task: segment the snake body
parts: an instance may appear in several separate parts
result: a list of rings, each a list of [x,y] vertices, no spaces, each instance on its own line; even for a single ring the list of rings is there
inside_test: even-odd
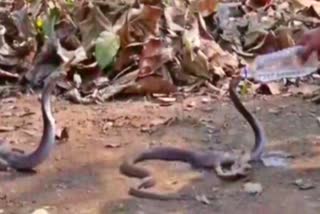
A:
[[[153,148],[138,154],[134,157],[123,162],[120,166],[120,172],[127,176],[142,179],[142,181],[138,187],[131,187],[129,190],[129,194],[136,197],[160,200],[181,200],[187,198],[180,196],[175,196],[163,195],[142,190],[143,189],[149,188],[155,185],[155,181],[149,171],[143,168],[137,166],[134,164],[147,160],[181,161],[188,163],[194,168],[207,169],[214,169],[218,176],[219,177],[225,179],[236,179],[245,175],[249,166],[230,153],[219,151],[193,151],[179,148],[169,147],[160,147],[158,148]],[[235,107],[247,121],[253,130],[255,138],[255,142],[248,161],[247,159],[245,162],[260,161],[263,154],[267,139],[263,129],[260,123],[256,117],[248,111],[241,101],[236,91],[236,88],[241,78],[233,78],[230,83],[229,90],[230,97]],[[231,170],[228,174],[221,169],[226,165],[231,165]]]
[[[264,129],[258,119],[251,113],[248,110],[242,103],[236,91],[236,87],[237,87],[241,79],[242,78],[232,78],[229,87],[229,92],[230,98],[236,108],[246,120],[248,122],[252,129],[254,133],[255,141],[254,145],[251,151],[250,160],[249,159],[250,162],[255,161],[261,161],[261,159],[265,149],[265,147],[268,141],[265,133]]]
[[[56,128],[55,125],[55,121],[52,114],[50,98],[57,81],[63,76],[59,72],[55,72],[48,77],[47,81],[44,86],[42,93],[41,106],[42,115],[43,119],[43,132],[41,140],[39,145],[32,153],[28,154],[19,153],[9,149],[0,149],[0,158],[3,169],[5,164],[8,169],[9,168],[15,169],[21,171],[25,171],[31,170],[36,167],[42,163],[47,159],[55,144],[55,132]]]

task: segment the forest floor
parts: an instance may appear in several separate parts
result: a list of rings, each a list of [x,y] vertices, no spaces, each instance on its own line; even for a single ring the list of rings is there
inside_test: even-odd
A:
[[[320,137],[317,117],[320,113],[319,107],[300,98],[276,96],[244,99],[247,106],[262,121],[270,141],[267,148],[288,152],[295,156],[288,167],[280,168],[254,167],[248,179],[229,183],[218,180],[213,172],[201,172],[193,170],[188,164],[156,161],[151,161],[140,164],[153,171],[158,185],[152,190],[167,193],[182,193],[207,197],[209,203],[201,203],[201,200],[189,202],[172,201],[166,202],[138,199],[128,196],[128,188],[139,181],[119,174],[119,165],[125,158],[150,146],[167,145],[198,149],[250,149],[254,141],[252,131],[244,120],[227,99],[220,101],[208,99],[195,95],[179,103],[165,107],[143,100],[116,101],[99,105],[76,105],[60,100],[53,102],[54,113],[58,126],[68,128],[69,138],[65,143],[59,143],[49,159],[37,169],[37,174],[28,175],[12,172],[0,172],[0,207],[1,213],[27,214],[44,207],[50,214],[87,214],[91,213],[112,214],[124,213],[137,214],[187,213],[264,214],[288,213],[293,214],[318,214],[320,209]],[[15,100],[2,101],[0,114],[2,130],[0,137],[13,141],[14,146],[30,150],[36,146],[41,136],[42,123],[37,96],[24,96]],[[244,191],[243,184],[248,181],[260,183],[264,189],[257,195],[251,195]],[[293,183],[299,179],[314,187],[301,190]],[[11,131],[7,127],[15,127]]]

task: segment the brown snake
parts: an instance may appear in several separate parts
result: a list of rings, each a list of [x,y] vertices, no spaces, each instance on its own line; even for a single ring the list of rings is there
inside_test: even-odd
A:
[[[152,148],[137,155],[133,158],[123,162],[120,167],[120,172],[127,176],[142,179],[142,182],[136,188],[130,187],[129,194],[136,197],[159,200],[180,200],[191,199],[186,196],[175,196],[163,195],[142,190],[143,189],[149,188],[155,185],[155,181],[150,172],[144,168],[138,167],[134,164],[147,160],[181,161],[188,163],[194,168],[207,169],[214,169],[218,177],[225,179],[236,179],[247,175],[247,172],[250,167],[249,162],[261,160],[267,140],[264,131],[257,118],[247,110],[240,100],[236,91],[236,87],[240,81],[240,77],[236,77],[231,80],[229,88],[230,97],[233,103],[236,108],[248,122],[253,130],[255,138],[255,143],[250,155],[250,157],[241,158],[227,152],[219,151],[196,151],[170,147],[164,147]],[[224,171],[225,166],[232,166],[228,171]]]
[[[12,149],[3,147],[7,142],[2,142],[0,149],[0,168],[3,170],[14,169],[20,171],[29,171],[41,164],[41,163],[47,159],[55,144],[55,121],[52,114],[50,100],[52,92],[55,86],[57,81],[63,77],[63,73],[56,71],[50,75],[47,80],[42,91],[41,108],[43,119],[43,132],[41,140],[39,146],[32,153],[28,154],[24,154],[20,152],[16,152]]]

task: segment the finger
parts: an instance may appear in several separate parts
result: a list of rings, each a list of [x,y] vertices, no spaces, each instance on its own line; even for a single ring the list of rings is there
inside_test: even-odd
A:
[[[306,45],[307,40],[308,42],[309,35],[303,35],[297,42],[298,45]]]
[[[300,57],[301,58],[303,63],[304,63],[306,62],[313,51],[314,49],[314,47],[310,45],[307,45],[301,54]]]

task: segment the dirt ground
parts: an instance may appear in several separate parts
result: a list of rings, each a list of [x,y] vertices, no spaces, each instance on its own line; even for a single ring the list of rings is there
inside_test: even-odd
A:
[[[153,171],[158,183],[152,190],[167,193],[183,193],[208,197],[210,204],[204,204],[199,201],[187,202],[179,201],[163,202],[131,198],[127,193],[129,186],[134,185],[139,181],[121,175],[118,169],[120,162],[126,157],[151,146],[170,145],[198,149],[250,149],[253,143],[253,135],[247,124],[226,98],[224,101],[213,100],[204,103],[202,97],[194,96],[185,100],[183,104],[179,103],[165,107],[142,100],[116,101],[98,105],[85,106],[72,104],[59,100],[54,102],[54,114],[59,127],[68,127],[70,136],[67,142],[59,143],[49,159],[37,169],[37,173],[30,175],[12,172],[0,172],[0,213],[28,214],[37,209],[45,207],[50,214],[118,214],[122,213],[137,214],[159,214],[163,213],[178,214],[200,213],[247,214],[282,214],[320,213],[320,136],[317,118],[320,114],[320,108],[299,98],[278,96],[246,99],[245,104],[260,118],[270,140],[268,148],[289,152],[295,156],[289,167],[279,168],[255,167],[248,179],[227,183],[217,179],[213,172],[199,172],[182,163],[167,163],[159,161],[151,161],[140,164]],[[24,96],[14,101],[2,101],[0,114],[2,130],[9,127],[16,127],[13,131],[1,131],[0,137],[12,140],[14,146],[30,150],[36,146],[41,135],[42,123],[37,96]],[[246,181],[257,182],[264,186],[261,195],[250,195],[244,191],[243,186]],[[315,188],[302,191],[292,183],[298,179],[303,179],[313,184]],[[194,106],[188,110],[182,106]]]

